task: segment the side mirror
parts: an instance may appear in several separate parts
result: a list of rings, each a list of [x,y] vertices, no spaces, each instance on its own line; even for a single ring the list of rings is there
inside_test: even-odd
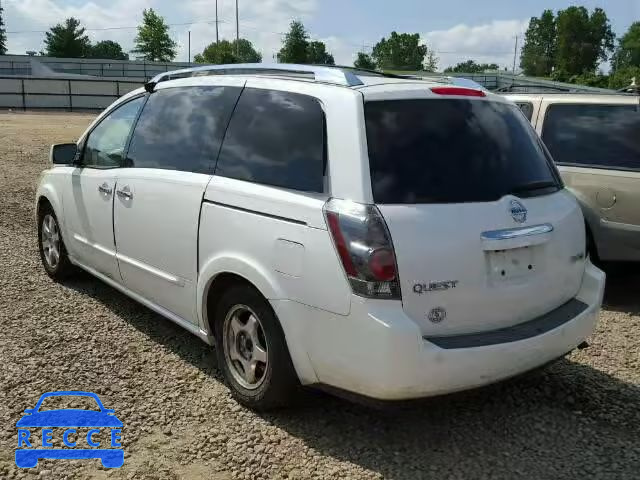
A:
[[[25,409],[24,412],[26,414],[33,414],[35,409]]]
[[[77,145],[74,143],[68,143],[66,144],[60,144],[52,145],[50,153],[50,159],[53,165],[69,165],[73,164],[76,156],[77,150]]]

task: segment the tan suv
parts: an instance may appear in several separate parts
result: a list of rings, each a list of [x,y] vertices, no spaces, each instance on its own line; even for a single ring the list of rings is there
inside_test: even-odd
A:
[[[591,255],[605,261],[640,261],[640,96],[613,94],[545,94],[510,94],[506,96],[519,105],[545,143],[558,166],[567,188],[575,194],[581,205],[586,219]]]

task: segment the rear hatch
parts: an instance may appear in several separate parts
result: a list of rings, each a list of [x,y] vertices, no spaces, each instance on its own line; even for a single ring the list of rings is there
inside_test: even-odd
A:
[[[465,89],[438,89],[441,94],[418,98],[365,100],[365,116],[373,197],[388,227],[395,251],[404,311],[421,327],[423,334],[438,335],[479,332],[518,324],[549,312],[573,298],[579,289],[584,269],[585,238],[583,218],[576,201],[563,189],[557,170],[529,123],[515,105],[493,96],[465,95]]]

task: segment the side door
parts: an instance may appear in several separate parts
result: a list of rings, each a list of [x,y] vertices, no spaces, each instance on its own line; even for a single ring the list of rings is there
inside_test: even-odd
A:
[[[150,95],[137,123],[130,143],[124,168],[119,171],[114,210],[114,230],[117,247],[117,258],[124,284],[127,288],[185,321],[197,324],[196,302],[198,233],[200,211],[205,188],[209,182],[229,119],[245,82],[226,79],[225,85],[196,84],[189,86],[162,86]]]
[[[123,163],[124,151],[137,115],[146,98],[142,95],[120,105],[108,114],[89,132],[80,148],[78,167],[71,174],[69,188],[65,191],[64,206],[69,235],[67,241],[70,254],[80,263],[116,281],[121,281],[117,262],[113,231],[113,196],[115,191],[117,174]]]
[[[604,104],[582,103],[561,103],[548,105],[545,112],[542,137],[559,167],[567,187],[574,192],[585,208],[585,213],[593,231],[600,257],[604,260],[640,260],[640,168],[640,112],[637,98],[619,97]]]

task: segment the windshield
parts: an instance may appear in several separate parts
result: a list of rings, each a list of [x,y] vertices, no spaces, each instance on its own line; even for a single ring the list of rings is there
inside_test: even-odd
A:
[[[560,184],[554,169],[535,133],[517,106],[503,103],[461,99],[413,99],[401,100],[374,101],[365,103],[365,116],[372,187],[375,203],[451,203],[495,201],[508,194],[524,197],[551,193],[559,189]]]

